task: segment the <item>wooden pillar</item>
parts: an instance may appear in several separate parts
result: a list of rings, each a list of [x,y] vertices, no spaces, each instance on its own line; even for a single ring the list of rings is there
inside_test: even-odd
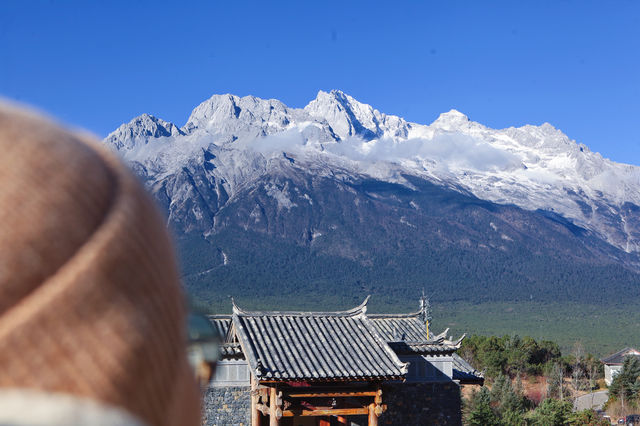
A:
[[[276,387],[275,386],[270,388],[269,402],[270,404],[270,416],[269,414],[270,422],[270,426],[280,426],[280,419],[282,416],[282,410],[280,406],[281,404],[282,397],[278,395]]]
[[[257,407],[259,395],[258,397],[258,386],[256,380],[251,375],[251,426],[260,426],[260,413]]]
[[[382,388],[378,387],[373,403],[369,404],[368,409],[368,426],[378,426],[378,417],[380,417],[385,410],[385,408],[382,404]]]
[[[368,407],[368,426],[378,426],[378,417],[375,412],[375,403],[371,403]]]
[[[378,388],[374,400],[375,405],[374,410],[374,412],[377,417],[381,416],[384,411],[384,408],[382,404],[382,389]]]

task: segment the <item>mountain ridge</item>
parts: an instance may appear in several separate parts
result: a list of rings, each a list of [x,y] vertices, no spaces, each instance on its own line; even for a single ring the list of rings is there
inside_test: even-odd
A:
[[[319,91],[317,97],[303,108],[290,108],[276,99],[265,100],[251,96],[215,95],[196,107],[183,127],[145,115],[136,118],[104,139],[140,172],[157,176],[178,168],[187,161],[196,161],[197,152],[234,162],[237,167],[225,168],[212,159],[203,161],[219,179],[229,196],[233,195],[235,184],[241,184],[253,175],[267,172],[267,163],[283,155],[294,161],[329,165],[390,182],[403,183],[402,173],[417,175],[437,183],[465,189],[479,198],[500,204],[513,204],[531,211],[541,210],[553,212],[597,234],[604,240],[628,253],[640,252],[640,221],[635,213],[640,202],[640,167],[615,163],[577,143],[548,123],[495,130],[472,121],[465,115],[455,110],[443,113],[429,125],[410,123],[399,117],[382,113],[340,91]],[[167,147],[142,148],[151,139]],[[171,156],[182,158],[171,166]]]
[[[379,296],[377,309],[401,309],[425,288],[435,301],[483,303],[511,301],[553,303],[577,302],[595,304],[640,301],[640,167],[613,163],[576,142],[549,124],[495,130],[473,121],[455,109],[442,114],[428,126],[383,113],[339,91],[322,92],[304,108],[290,108],[276,99],[265,100],[251,96],[215,95],[198,105],[182,128],[152,116],[138,117],[104,139],[134,170],[165,213],[178,248],[183,282],[191,295],[218,309],[226,309],[229,295],[255,308],[310,308],[311,299],[342,306],[367,294]]]

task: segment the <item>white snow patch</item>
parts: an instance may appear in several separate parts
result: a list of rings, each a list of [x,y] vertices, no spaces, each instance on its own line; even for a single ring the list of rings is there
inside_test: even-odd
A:
[[[307,194],[305,193],[302,197],[308,201],[310,205],[313,205],[313,201],[311,197]]]
[[[255,223],[257,223],[261,221],[261,210],[260,206],[256,204],[252,210],[249,217],[253,219]]]
[[[291,201],[287,194],[288,185],[285,185],[281,190],[276,184],[270,183],[265,185],[265,189],[268,195],[275,199],[278,205],[278,209],[282,209],[285,208],[289,210],[293,207],[297,207],[297,204]]]
[[[400,219],[400,223],[404,224],[412,228],[417,228],[417,226],[411,223],[403,216]]]

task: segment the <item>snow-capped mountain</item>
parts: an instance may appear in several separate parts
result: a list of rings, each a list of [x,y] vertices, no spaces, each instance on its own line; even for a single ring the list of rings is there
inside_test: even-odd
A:
[[[120,127],[105,139],[145,180],[161,202],[166,205],[170,218],[181,230],[215,234],[219,225],[218,212],[245,189],[269,174],[289,175],[303,171],[314,176],[365,177],[415,190],[409,176],[426,180],[437,185],[501,205],[514,205],[528,211],[543,211],[547,216],[560,217],[627,253],[640,253],[640,167],[613,162],[572,140],[548,123],[503,129],[492,129],[470,120],[463,114],[454,110],[444,113],[429,125],[408,122],[399,117],[385,114],[339,91],[321,92],[303,109],[289,108],[280,101],[229,95],[215,95],[195,108],[183,128],[145,114]],[[267,192],[283,210],[296,205],[294,190],[274,184]]]
[[[139,144],[146,144],[150,139],[154,139],[162,137],[169,137],[184,136],[184,133],[175,125],[147,114],[144,114],[135,118],[127,124],[123,124],[115,131],[110,134],[106,141],[118,150],[128,150],[132,149]]]
[[[324,305],[362,298],[362,294],[378,295],[387,303],[402,305],[426,288],[438,300],[514,300],[611,302],[637,299],[640,280],[640,167],[615,163],[580,145],[549,124],[495,130],[472,121],[456,110],[448,111],[426,126],[385,114],[338,91],[322,92],[304,108],[289,108],[280,101],[217,94],[196,107],[183,127],[143,114],[109,135],[104,142],[116,150],[143,180],[167,214],[181,257],[183,280],[193,295],[227,307],[227,294],[252,302],[258,293],[262,302],[292,308],[291,301],[309,300],[308,293],[322,298]]]

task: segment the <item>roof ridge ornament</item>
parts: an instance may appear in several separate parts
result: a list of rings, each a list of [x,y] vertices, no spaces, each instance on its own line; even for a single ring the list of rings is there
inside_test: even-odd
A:
[[[368,301],[370,300],[371,296],[372,295],[367,295],[367,296],[364,300],[358,307],[353,309],[354,312],[358,310],[361,312],[357,315],[366,315]]]
[[[458,339],[456,341],[448,340],[445,342],[447,343],[457,348],[457,349],[460,348],[462,342],[465,338],[466,337],[466,333],[465,333]]]
[[[233,297],[231,297],[232,307],[232,311],[234,315],[247,313],[246,312],[237,306]]]
[[[433,340],[446,339],[447,335],[448,331],[449,333],[449,328],[446,328],[444,331],[437,335],[433,337]]]
[[[425,293],[424,288],[420,300],[420,305],[419,316],[422,321],[425,325],[427,333],[427,338],[429,338],[431,334],[429,330],[430,324],[432,317],[431,305],[430,301],[428,297]]]

